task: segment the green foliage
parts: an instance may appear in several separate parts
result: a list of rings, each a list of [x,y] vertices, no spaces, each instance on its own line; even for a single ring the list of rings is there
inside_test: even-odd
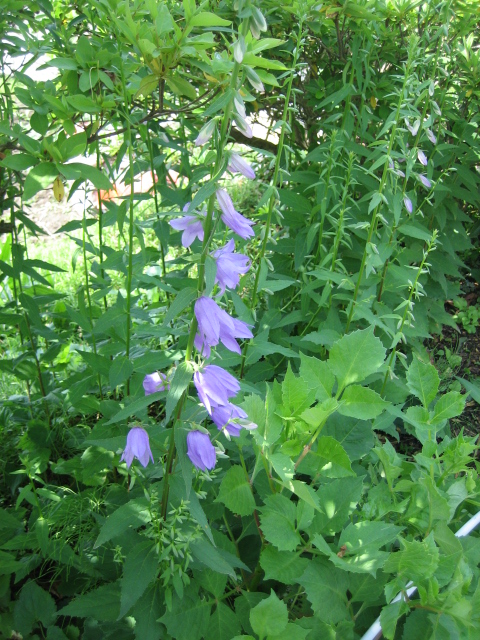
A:
[[[458,539],[453,533],[477,510],[479,489],[476,439],[452,432],[449,421],[463,413],[467,394],[479,402],[478,384],[463,378],[447,389],[422,343],[445,325],[475,331],[478,308],[458,298],[467,255],[475,239],[472,221],[479,207],[478,144],[480,58],[476,30],[479,10],[471,0],[416,6],[380,0],[322,5],[306,0],[283,5],[266,0],[213,2],[130,0],[75,3],[40,0],[24,4],[8,0],[0,16],[1,41],[0,116],[0,260],[1,387],[0,636],[54,640],[83,638],[311,640],[360,637],[378,615],[385,638],[476,638],[480,632],[478,536]],[[197,324],[191,308],[200,295],[214,296],[233,314],[253,327],[254,339],[241,345],[241,355],[217,345],[207,363],[227,368],[242,382],[238,402],[258,428],[237,437],[214,428],[193,392],[192,377],[206,359],[192,349]],[[209,252],[224,245],[229,233],[216,207],[217,187],[227,188],[238,210],[256,223],[251,242],[235,241],[252,264],[237,288],[218,297],[217,264]],[[38,210],[64,197],[82,204],[47,247]],[[215,470],[195,471],[188,456],[186,434],[193,429],[210,435],[217,449]],[[205,240],[182,247],[180,233],[169,226],[187,204],[206,214]],[[147,430],[155,464],[126,466],[120,459],[129,427]],[[231,151],[244,154],[256,171],[255,183],[225,173]],[[156,370],[168,377],[165,388],[145,396],[142,379]],[[204,147],[194,145],[199,132],[211,121],[213,138]],[[419,597],[391,602],[413,580]],[[243,110],[250,125],[256,124],[252,139],[238,114]],[[452,317],[445,310],[445,301],[454,299],[458,312]],[[34,61],[49,77],[31,71]]]

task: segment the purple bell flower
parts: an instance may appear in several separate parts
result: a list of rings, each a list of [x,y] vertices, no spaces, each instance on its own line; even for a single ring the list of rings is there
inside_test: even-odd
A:
[[[208,435],[198,430],[193,430],[188,433],[187,438],[187,455],[194,466],[203,471],[213,469],[216,463],[216,452],[214,447],[212,444]]]
[[[408,213],[411,214],[413,210],[413,205],[411,199],[407,196],[405,195],[403,199],[405,207]]]
[[[148,465],[150,458],[153,463],[154,461],[150,447],[148,434],[145,429],[139,427],[131,428],[127,436],[126,446],[120,460],[126,462],[128,469],[131,465],[134,458],[137,458],[144,468]]]
[[[422,174],[421,174],[418,176],[420,181],[426,188],[430,189],[432,185],[430,180],[425,176]]]
[[[215,120],[211,120],[201,129],[195,141],[195,146],[201,146],[205,144],[211,137],[215,128]]]
[[[202,242],[204,238],[204,232],[203,223],[199,216],[205,216],[205,212],[201,212],[200,214],[191,215],[187,215],[181,218],[171,220],[169,223],[174,229],[183,231],[182,238],[182,245],[186,248],[190,246],[197,237]],[[189,202],[182,210],[187,213],[190,203]]]
[[[434,145],[437,143],[437,139],[434,133],[429,129],[427,129],[426,132],[428,138],[430,142]]]
[[[250,267],[250,261],[248,257],[243,254],[234,253],[235,245],[234,240],[230,239],[227,244],[223,247],[214,251],[211,255],[215,258],[217,267],[215,282],[219,284],[221,289],[220,293],[223,294],[226,288],[235,289],[239,282],[240,276],[246,273]]]
[[[424,152],[420,150],[417,150],[417,155],[418,159],[422,165],[427,166],[428,162],[428,160]]]
[[[418,132],[420,125],[420,121],[416,120],[413,126],[410,125],[409,121],[406,117],[405,119],[405,123],[407,127],[407,128],[414,137]]]
[[[253,137],[253,133],[249,123],[246,121],[247,120],[238,114],[234,115],[234,120],[242,134],[246,137],[250,139]]]
[[[248,416],[246,412],[238,406],[229,403],[226,405],[222,405],[212,408],[212,412],[211,416],[212,420],[219,430],[225,429],[232,437],[239,437],[242,427],[248,429],[253,429],[258,428],[256,424],[248,420]],[[240,422],[231,422],[234,420],[238,420]]]
[[[255,223],[247,219],[235,210],[233,203],[228,193],[223,189],[218,189],[216,192],[216,197],[223,214],[222,219],[225,224],[242,238],[246,239],[255,235],[251,228]]]
[[[235,377],[220,367],[213,365],[208,365],[201,371],[194,372],[194,383],[201,401],[210,415],[212,414],[212,408],[229,404],[229,399],[235,396],[240,391],[240,385]]]
[[[255,172],[247,162],[239,155],[235,153],[232,153],[229,160],[228,166],[228,170],[235,174],[237,172],[249,179],[255,179]]]
[[[220,308],[215,301],[207,297],[203,296],[196,301],[194,309],[196,318],[198,323],[198,332],[195,338],[195,346],[198,351],[201,351],[207,359],[210,355],[210,348],[217,345],[222,342],[226,348],[239,354],[241,353],[240,347],[234,338],[251,338],[254,336],[245,322],[232,318],[228,313]]]
[[[164,391],[170,388],[167,375],[162,373],[155,372],[152,374],[147,374],[143,381],[143,387],[145,391],[145,395],[149,395],[158,391]]]

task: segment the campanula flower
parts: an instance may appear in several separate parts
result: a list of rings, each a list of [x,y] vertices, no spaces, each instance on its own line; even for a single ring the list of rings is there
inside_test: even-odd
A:
[[[437,140],[437,139],[434,133],[429,129],[427,129],[426,132],[428,138],[430,142],[434,145],[436,144]]]
[[[420,174],[419,177],[420,182],[427,188],[431,188],[432,185],[430,180],[425,176],[422,174]]]
[[[149,442],[149,436],[145,429],[139,427],[135,427],[131,428],[127,436],[126,446],[121,458],[120,461],[125,461],[128,467],[130,467],[134,458],[137,458],[144,468],[148,465],[150,458],[153,463],[154,461]]]
[[[413,205],[411,199],[407,196],[405,195],[403,199],[405,207],[409,214],[411,214],[413,210]]]
[[[210,415],[212,414],[212,409],[221,405],[229,405],[229,399],[235,396],[240,389],[240,385],[235,377],[220,367],[215,365],[208,365],[201,370],[194,373],[194,383],[201,401]]]
[[[214,469],[216,462],[216,451],[207,434],[197,430],[193,430],[188,433],[187,438],[187,455],[194,466],[204,471],[207,469]]]
[[[428,162],[428,160],[424,152],[418,149],[417,154],[418,159],[422,165],[427,166]]]
[[[256,72],[250,67],[245,67],[246,76],[253,88],[262,93],[266,90],[260,78]]]
[[[201,129],[195,141],[195,146],[201,146],[205,144],[211,137],[215,128],[215,120],[211,120]]]
[[[418,132],[420,124],[420,120],[416,120],[413,126],[410,125],[409,121],[406,117],[405,119],[405,123],[407,127],[407,128],[414,137]]]
[[[220,285],[222,295],[226,288],[235,289],[239,282],[240,276],[246,273],[250,267],[250,262],[248,257],[242,254],[234,253],[235,244],[233,239],[230,239],[228,243],[223,247],[210,254],[215,258],[217,267],[215,282]]]
[[[164,391],[169,389],[168,379],[167,375],[162,373],[155,372],[152,374],[147,374],[143,381],[143,387],[145,391],[145,395],[149,395],[158,391]]]
[[[225,224],[242,238],[246,239],[255,235],[251,227],[255,223],[247,219],[235,210],[233,203],[228,193],[223,189],[218,189],[216,192],[216,197],[223,214],[222,219]]]
[[[238,172],[244,176],[249,179],[255,179],[255,173],[251,166],[239,155],[235,153],[231,153],[228,165],[228,170],[233,173]]]
[[[197,237],[202,242],[204,238],[204,232],[203,223],[199,216],[205,216],[205,212],[201,212],[200,214],[191,215],[187,215],[177,219],[171,220],[169,223],[174,229],[183,231],[182,238],[182,245],[186,248],[190,246]],[[183,209],[184,212],[188,212],[189,202]]]
[[[219,430],[225,429],[231,436],[238,437],[240,434],[242,427],[248,429],[253,429],[257,428],[257,425],[249,420],[246,412],[238,406],[229,403],[226,405],[222,405],[212,408],[212,412],[211,416],[212,420]]]
[[[234,115],[234,120],[242,134],[246,137],[250,139],[253,137],[253,133],[251,128],[249,124],[246,120],[246,119],[242,117],[238,114]]]
[[[253,335],[246,323],[233,318],[225,311],[219,307],[215,301],[208,297],[202,296],[196,302],[194,308],[195,314],[198,324],[198,332],[195,338],[195,346],[207,359],[210,355],[210,348],[217,345],[222,342],[226,348],[239,354],[242,352],[235,338],[252,338]]]

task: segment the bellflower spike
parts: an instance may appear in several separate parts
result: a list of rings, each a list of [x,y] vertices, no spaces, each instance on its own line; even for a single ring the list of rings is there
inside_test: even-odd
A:
[[[420,182],[427,188],[431,188],[432,185],[430,180],[425,176],[422,174],[420,174],[419,177]]]
[[[420,150],[417,150],[417,155],[418,159],[422,165],[427,166],[428,162],[428,160],[424,152]]]
[[[222,219],[225,224],[242,238],[246,239],[255,235],[251,228],[254,224],[254,222],[250,221],[235,210],[233,203],[228,193],[223,189],[218,189],[216,192],[216,197],[223,214]]]
[[[150,447],[148,433],[142,427],[135,427],[129,430],[127,437],[126,446],[121,458],[120,461],[125,461],[128,468],[131,466],[134,458],[137,458],[144,468],[148,465],[150,458],[153,463],[154,461]]]
[[[428,138],[430,142],[434,145],[436,144],[437,140],[437,139],[434,133],[429,129],[427,129],[426,132]]]
[[[213,469],[216,463],[216,452],[214,447],[212,444],[208,435],[198,430],[193,430],[188,433],[187,438],[187,455],[194,466],[203,471]]]
[[[223,294],[226,288],[235,289],[239,282],[240,275],[246,274],[250,267],[250,261],[246,255],[234,253],[235,245],[234,240],[230,239],[228,243],[223,247],[215,251],[211,254],[216,260],[217,269],[215,281],[220,287],[220,293]]]
[[[202,146],[208,142],[212,135],[215,128],[215,120],[211,120],[201,129],[195,141],[195,146]]]
[[[220,367],[213,365],[208,365],[201,371],[194,372],[194,383],[201,401],[211,416],[213,407],[229,404],[229,399],[235,396],[240,389],[240,385],[235,377]]]
[[[405,195],[403,199],[405,207],[408,213],[411,214],[413,210],[413,205],[411,199],[407,196]]]
[[[145,395],[149,395],[158,391],[164,391],[170,388],[168,381],[167,375],[162,373],[155,372],[152,374],[147,374],[143,381],[143,387],[145,391]]]
[[[182,245],[186,248],[190,246],[197,237],[202,242],[204,238],[204,230],[202,221],[197,214],[194,215],[187,215],[181,218],[172,220],[168,223],[176,230],[183,230],[182,239]],[[184,212],[188,211],[189,203],[183,209]],[[201,212],[199,215],[204,216],[205,212]]]
[[[195,338],[195,346],[197,350],[202,352],[207,359],[210,355],[210,347],[218,345],[221,341],[226,348],[239,354],[241,353],[240,347],[234,338],[252,338],[253,335],[247,324],[237,319],[231,318],[228,313],[223,310],[210,298],[203,296],[196,301],[194,308],[199,330]]]
[[[212,420],[219,430],[225,429],[232,437],[239,437],[242,427],[248,429],[253,429],[258,428],[256,424],[248,420],[248,417],[245,411],[239,407],[228,402],[228,405],[222,405],[217,407],[213,407],[211,416]],[[240,422],[231,422],[234,420],[238,420]]]
[[[233,173],[238,172],[244,176],[249,179],[255,179],[255,172],[247,162],[239,155],[235,153],[232,153],[229,160],[228,166],[228,170]]]

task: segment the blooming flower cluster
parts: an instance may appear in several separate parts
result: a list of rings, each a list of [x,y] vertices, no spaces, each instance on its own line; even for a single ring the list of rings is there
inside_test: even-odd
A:
[[[422,122],[418,119],[412,125],[407,117],[405,120],[405,125],[412,136],[417,136]],[[428,158],[424,151],[420,149],[416,150],[418,160],[423,167],[428,167]],[[419,173],[417,176],[420,183],[427,189],[431,189],[432,183],[430,179],[423,174]],[[404,194],[403,200],[405,208],[410,215],[413,211],[413,204],[411,199],[408,195]],[[428,127],[426,130],[426,135],[429,141],[435,146],[437,139],[435,135]],[[402,171],[395,170],[395,174],[405,176]],[[389,168],[393,169],[393,165]],[[401,160],[404,161],[405,157]]]

